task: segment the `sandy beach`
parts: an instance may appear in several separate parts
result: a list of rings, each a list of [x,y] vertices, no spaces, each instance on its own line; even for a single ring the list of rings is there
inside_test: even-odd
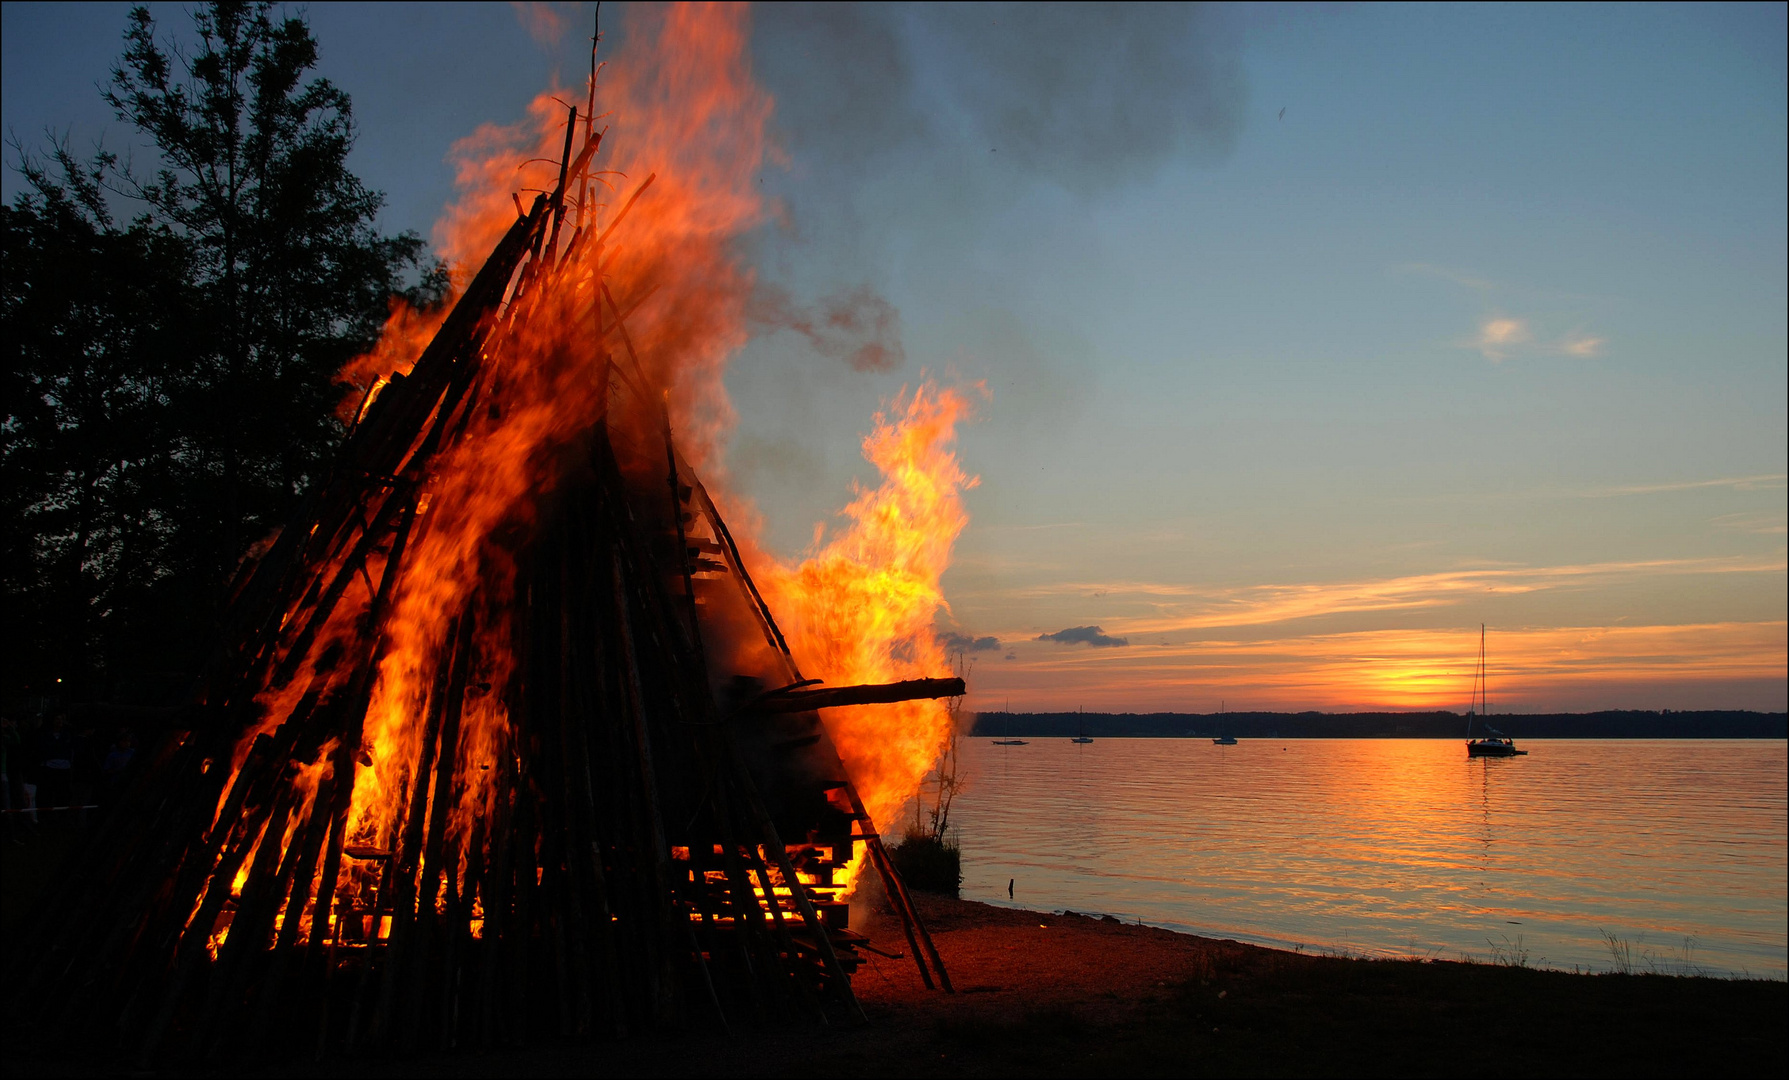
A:
[[[1024,911],[918,894],[918,900],[955,982],[956,994],[925,990],[910,961],[875,958],[854,981],[869,1022],[763,1031],[738,1024],[731,1037],[650,1037],[617,1045],[544,1047],[464,1057],[327,1063],[332,1075],[801,1076],[1435,1075],[1500,1076],[1782,1075],[1789,1062],[1783,1018],[1789,1008],[1789,983],[1678,977],[1587,975],[1452,962],[1378,961],[1304,955],[1082,916]],[[865,927],[884,948],[902,939],[892,918],[874,912]],[[314,1070],[307,1065],[271,1073],[294,1076]]]
[[[1789,1013],[1789,983],[1639,975],[1584,975],[1483,964],[1372,960],[1306,955],[1081,915],[1004,908],[920,893],[915,895],[955,983],[954,995],[924,988],[911,961],[870,956],[853,981],[868,1023],[838,1018],[824,1028],[804,1019],[773,1025],[735,1017],[730,1035],[704,1030],[588,1045],[541,1045],[458,1055],[267,1061],[254,1071],[270,1076],[821,1076],[1412,1075],[1659,1076],[1691,1074],[1781,1076],[1789,1065],[1783,1017]],[[48,1059],[28,1051],[25,1032],[7,1031],[11,1071],[18,1075],[99,1075],[110,1071],[94,1061]],[[897,921],[868,899],[854,907],[853,922],[887,952],[905,952]],[[12,858],[10,869],[30,872],[31,861]]]

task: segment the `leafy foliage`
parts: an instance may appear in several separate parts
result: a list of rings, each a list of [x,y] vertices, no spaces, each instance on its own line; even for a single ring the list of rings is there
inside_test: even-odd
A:
[[[120,680],[152,671],[192,671],[234,565],[248,546],[277,527],[297,496],[319,477],[341,436],[334,374],[376,340],[394,293],[426,306],[443,298],[446,277],[415,235],[382,236],[373,223],[383,201],[346,167],[355,132],[349,97],[326,79],[304,77],[317,61],[317,45],[301,16],[274,20],[270,4],[213,3],[194,10],[191,48],[163,45],[147,8],[133,9],[105,100],[154,145],[155,167],[145,173],[102,149],[84,164],[58,143],[45,161],[19,150],[27,188],[5,212],[4,321],[12,362],[6,376],[3,427],[5,589],[11,606],[25,614],[0,676],[9,692],[40,688],[61,676],[77,694],[117,694]],[[112,208],[129,205],[137,216],[120,224]],[[403,289],[410,270],[421,269],[420,284]]]
[[[3,315],[11,361],[6,367],[4,444],[0,452],[6,502],[0,516],[5,586],[17,640],[6,650],[8,682],[35,671],[81,672],[117,648],[135,614],[159,607],[158,587],[174,573],[179,507],[170,497],[181,485],[177,451],[182,349],[197,334],[185,245],[167,230],[143,220],[121,229],[112,222],[93,173],[83,171],[60,145],[54,150],[66,182],[57,184],[35,165],[25,167],[33,189],[13,207],[0,207],[6,264]]]
[[[901,841],[888,850],[904,882],[910,887],[957,897],[961,882],[961,852],[950,831],[950,809],[966,780],[960,770],[960,755],[964,718],[961,714],[962,697],[948,699],[946,706],[950,716],[950,733],[942,745],[932,769],[922,778],[914,799],[915,818],[907,827]],[[960,647],[951,654],[953,672],[966,682],[974,663]]]
[[[960,848],[952,841],[920,829],[909,828],[900,843],[890,846],[889,854],[904,883],[910,888],[945,894],[954,897],[958,895],[962,878]]]

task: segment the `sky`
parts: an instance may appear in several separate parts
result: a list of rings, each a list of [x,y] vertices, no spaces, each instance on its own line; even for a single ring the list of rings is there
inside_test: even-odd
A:
[[[987,389],[958,453],[979,480],[950,572],[939,627],[976,640],[970,706],[989,710],[1466,709],[1482,623],[1487,629],[1492,711],[1789,706],[1789,386],[1785,6],[781,7],[754,10],[753,68],[777,101],[773,127],[783,154],[763,179],[783,216],[743,243],[762,280],[808,303],[863,289],[891,304],[895,362],[867,372],[789,332],[764,327],[731,363],[727,382],[741,416],[726,463],[778,554],[797,557],[871,473],[858,448],[878,406],[923,376]],[[389,199],[380,225],[425,234],[453,193],[448,148],[482,122],[513,123],[549,82],[581,83],[589,5],[308,5],[324,74],[352,94],[360,136],[351,164]],[[4,4],[0,110],[9,141],[132,144],[97,95],[120,45],[127,5]],[[605,57],[628,62],[621,5],[609,4]],[[155,4],[165,29],[185,32],[183,7]]]

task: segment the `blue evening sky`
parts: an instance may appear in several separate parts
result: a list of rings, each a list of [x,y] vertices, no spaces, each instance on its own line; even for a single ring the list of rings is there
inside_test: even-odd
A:
[[[893,373],[859,373],[782,333],[758,337],[735,359],[728,382],[742,417],[729,464],[764,516],[770,546],[792,557],[867,474],[855,444],[880,401],[925,372],[987,385],[991,397],[960,443],[965,467],[982,478],[946,589],[952,626],[1004,642],[977,661],[975,702],[983,707],[1144,709],[1464,707],[1478,623],[1489,623],[1509,708],[1786,707],[1785,473],[1789,471],[1785,5],[1773,5],[1264,7],[1135,11],[1058,57],[1030,48],[1025,8],[762,10],[753,55],[777,106],[789,166],[765,177],[793,223],[752,243],[762,276],[811,299],[839,283],[867,283],[899,308],[907,361]],[[453,192],[445,152],[480,122],[513,122],[551,78],[581,82],[588,5],[550,8],[575,30],[539,41],[540,13],[505,5],[310,4],[325,73],[352,94],[361,133],[353,164],[390,198],[383,226],[424,233]],[[86,147],[129,144],[94,89],[118,52],[127,4],[4,4],[4,128],[33,147],[48,126]],[[1130,644],[1105,648],[1034,641],[1042,633],[1092,624]],[[186,33],[183,7],[156,4],[164,29]],[[1035,85],[1061,97],[1027,126]],[[627,62],[624,34],[606,55]]]

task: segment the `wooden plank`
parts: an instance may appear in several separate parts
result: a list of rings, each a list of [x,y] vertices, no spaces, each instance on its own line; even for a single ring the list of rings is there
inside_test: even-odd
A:
[[[926,678],[882,684],[865,684],[839,687],[774,691],[761,697],[752,707],[761,711],[783,713],[801,712],[824,708],[962,696],[966,691],[964,680],[957,678]]]

